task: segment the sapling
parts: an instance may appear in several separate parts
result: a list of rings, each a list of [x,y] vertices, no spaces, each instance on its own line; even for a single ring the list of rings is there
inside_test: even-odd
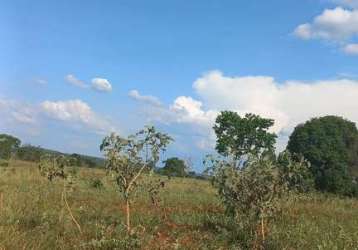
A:
[[[226,159],[208,156],[204,162],[208,168],[207,171],[210,174],[213,185],[217,188],[219,196],[225,206],[227,214],[233,217],[240,223],[244,224],[252,230],[259,225],[260,229],[260,233],[264,242],[265,240],[266,224],[270,218],[274,217],[279,210],[278,202],[284,191],[284,186],[281,185],[278,170],[271,161],[265,158],[249,157],[244,168],[239,168],[233,162]]]
[[[160,152],[165,151],[166,147],[173,139],[165,133],[157,132],[154,126],[148,126],[135,134],[124,138],[113,133],[103,139],[100,149],[104,154],[106,159],[106,169],[114,179],[120,193],[122,194],[126,204],[126,220],[127,232],[131,234],[130,210],[130,206],[132,201],[133,195],[139,185],[144,183],[140,180],[144,172],[152,172],[160,156]],[[149,193],[153,193],[153,190],[148,190]]]
[[[47,154],[40,157],[39,170],[41,175],[45,177],[51,182],[57,178],[62,179],[63,181],[63,188],[61,197],[72,220],[77,227],[80,233],[82,233],[81,226],[75,218],[69,205],[67,199],[67,193],[68,189],[72,189],[74,181],[74,177],[75,171],[69,168],[71,159],[63,155],[56,156]]]

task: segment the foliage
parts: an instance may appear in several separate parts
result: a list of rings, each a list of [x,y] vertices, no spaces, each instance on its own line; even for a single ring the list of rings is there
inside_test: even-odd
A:
[[[58,156],[44,155],[41,158],[39,165],[39,169],[42,176],[46,177],[49,181],[51,181],[57,177],[64,179],[66,178],[65,169],[65,167],[69,165],[69,159],[62,155]]]
[[[39,165],[39,169],[41,176],[46,177],[51,183],[55,178],[59,178],[63,180],[63,189],[61,197],[64,204],[69,213],[72,220],[77,227],[80,233],[82,233],[82,229],[78,222],[73,215],[72,211],[68,203],[67,198],[67,191],[73,191],[74,177],[77,172],[74,168],[70,168],[70,159],[63,155],[56,156],[52,155],[42,155]]]
[[[274,145],[276,138],[275,134],[268,132],[269,128],[275,123],[272,119],[266,119],[254,114],[246,114],[245,117],[240,117],[236,112],[228,111],[223,111],[217,116],[214,128],[217,137],[216,148],[217,152],[225,156],[232,156],[237,159],[245,155],[249,154],[258,156],[263,153],[273,153],[274,149]]]
[[[172,140],[168,135],[157,131],[153,126],[148,126],[134,135],[130,135],[128,138],[123,138],[113,133],[109,136],[105,137],[100,147],[101,151],[104,152],[106,159],[106,168],[114,179],[119,190],[126,202],[127,224],[128,233],[131,231],[130,222],[130,204],[132,197],[131,197],[135,192],[136,188],[140,183],[140,178],[143,172],[152,171],[159,159],[160,154]]]
[[[276,164],[277,164],[278,169],[281,180],[281,184],[286,186],[290,191],[301,193],[305,193],[311,191],[314,185],[313,177],[311,171],[311,167],[310,163],[301,156],[294,156],[288,151],[283,151],[278,155]]]
[[[0,158],[7,160],[9,160],[13,153],[15,153],[18,148],[20,147],[21,143],[20,139],[17,138],[13,136],[5,134],[0,134]]]
[[[282,164],[282,171],[275,165],[274,156],[274,146],[276,135],[268,132],[269,128],[275,123],[270,119],[266,119],[253,114],[247,114],[242,119],[237,113],[229,111],[223,111],[217,118],[214,128],[217,138],[216,151],[226,158],[208,156],[203,163],[207,165],[207,172],[211,177],[213,185],[217,188],[219,197],[221,198],[228,214],[234,218],[249,231],[251,232],[251,236],[261,236],[262,241],[259,243],[253,240],[252,248],[258,245],[263,246],[267,244],[265,240],[266,230],[266,225],[270,219],[276,216],[279,210],[279,200],[285,192],[287,187],[286,181],[291,181],[290,185],[300,184],[293,181],[298,174],[291,176],[291,172],[303,164],[293,164],[292,160],[287,163],[282,161],[284,155],[279,159]],[[280,176],[282,172],[286,173],[285,179]],[[260,222],[259,231],[257,229]],[[286,156],[286,160],[290,159]]]
[[[284,185],[281,185],[281,179],[277,168],[270,159],[263,157],[250,157],[243,168],[240,168],[235,164],[224,159],[216,159],[209,156],[205,161],[206,166],[208,166],[208,171],[211,176],[212,184],[217,188],[219,196],[222,200],[228,214],[241,222],[246,222],[247,230],[254,230],[259,222],[261,222],[261,235],[265,240],[265,224],[268,220],[276,215],[279,210],[278,201],[284,193],[285,189]]]
[[[352,194],[353,185],[351,173],[358,168],[358,132],[355,123],[349,121],[337,116],[324,116],[326,117],[314,118],[296,127],[290,137],[287,148],[290,152],[303,155],[312,165],[311,169],[315,180],[315,185],[317,189],[341,194]]]
[[[158,173],[169,176],[184,177],[188,175],[187,166],[184,160],[180,159],[176,157],[172,157],[162,162],[165,164],[164,167],[159,170]]]
[[[28,145],[23,145],[17,149],[16,156],[19,159],[26,161],[40,162],[41,158],[41,156],[45,154],[49,154],[50,153],[46,152],[45,151],[43,148],[35,146],[30,145],[26,144]]]
[[[96,178],[90,178],[88,181],[90,187],[98,189],[102,189],[103,187],[104,186],[102,181],[100,180],[102,179]]]

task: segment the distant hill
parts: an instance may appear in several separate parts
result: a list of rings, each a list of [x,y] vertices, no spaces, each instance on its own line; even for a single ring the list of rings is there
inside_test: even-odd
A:
[[[103,167],[104,165],[105,160],[103,158],[74,153],[74,154],[63,153],[59,151],[48,149],[39,146],[35,146],[28,144],[27,144],[20,146],[16,151],[16,158],[20,159],[21,160],[37,162],[40,160],[41,155],[47,154],[56,155],[64,155],[72,157],[75,162],[76,165],[79,166],[94,168],[97,167]]]

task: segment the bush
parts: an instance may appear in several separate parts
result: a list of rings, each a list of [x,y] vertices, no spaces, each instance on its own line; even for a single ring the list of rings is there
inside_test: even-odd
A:
[[[358,166],[358,132],[355,123],[336,116],[324,116],[326,117],[314,118],[296,127],[290,137],[287,148],[290,152],[304,156],[312,165],[311,170],[315,181],[315,185],[318,190],[347,195],[353,193],[352,178]]]
[[[90,187],[93,188],[98,189],[102,189],[104,186],[103,182],[101,181],[102,180],[96,177],[89,179],[89,181],[88,182]]]

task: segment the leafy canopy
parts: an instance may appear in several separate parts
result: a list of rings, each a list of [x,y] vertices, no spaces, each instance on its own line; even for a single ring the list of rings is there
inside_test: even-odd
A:
[[[144,171],[152,171],[158,161],[160,156],[160,152],[165,150],[167,145],[173,140],[168,135],[157,131],[153,126],[148,126],[141,130],[137,133],[126,138],[121,137],[113,133],[105,138],[100,146],[100,150],[105,153],[106,163],[106,167],[108,171],[114,179],[120,192],[123,196],[126,202],[126,218],[127,232],[131,235],[130,210],[130,205],[133,194],[139,184],[145,188],[145,184],[139,182],[141,176]],[[150,182],[146,188],[151,197],[153,203],[156,199],[155,197],[158,193],[158,189],[164,185],[159,179],[159,183]]]
[[[162,162],[165,164],[164,167],[159,170],[159,173],[164,175],[180,177],[184,177],[188,175],[188,168],[186,165],[185,161],[176,157],[172,157]]]
[[[358,166],[358,132],[355,123],[336,116],[324,116],[326,117],[314,118],[303,124],[298,125],[294,130],[290,137],[287,148],[290,152],[303,155],[312,165],[311,169],[314,176],[316,188],[323,191],[345,194],[350,194],[353,184],[351,175]]]
[[[231,156],[237,159],[245,155],[251,154],[252,155],[259,155],[263,153],[274,152],[274,144],[277,136],[275,134],[268,131],[271,126],[275,123],[272,119],[266,119],[254,114],[247,114],[243,117],[240,117],[236,112],[228,111],[223,111],[217,116],[214,128],[217,137],[216,148],[217,151],[224,156]]]
[[[139,177],[144,170],[153,170],[160,157],[160,152],[165,150],[167,145],[173,140],[166,134],[155,131],[157,130],[152,126],[148,126],[134,135],[130,135],[127,139],[113,133],[109,136],[105,137],[99,149],[105,154],[106,162],[106,167],[115,179],[120,191],[126,199],[129,197],[133,186],[137,186]]]
[[[0,158],[7,160],[9,160],[13,152],[14,153],[19,148],[21,143],[20,139],[17,138],[13,136],[5,134],[0,134]]]

